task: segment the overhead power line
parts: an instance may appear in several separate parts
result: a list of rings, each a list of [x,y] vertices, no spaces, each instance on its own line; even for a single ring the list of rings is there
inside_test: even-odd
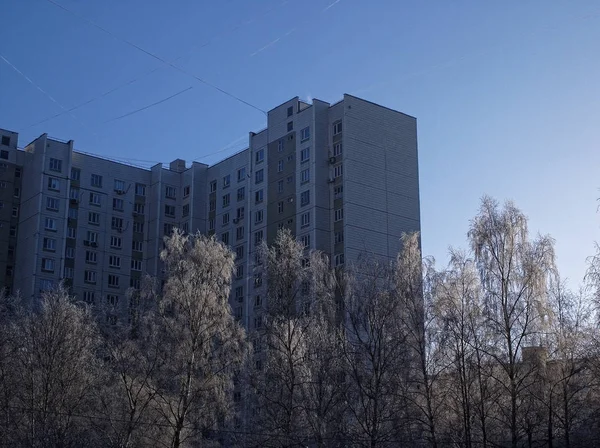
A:
[[[108,120],[104,122],[105,124],[111,122],[130,116],[142,111],[150,108],[157,105],[165,102],[194,88],[190,86],[174,94],[160,100],[148,105],[125,114]]]
[[[98,24],[52,0],[46,0],[46,1],[76,17],[107,34],[115,39],[124,43],[176,70],[191,77],[204,84],[241,103],[246,105],[266,115],[268,113],[259,107],[233,94],[182,68],[168,61],[132,42],[117,35]]]
[[[92,98],[78,104],[72,107],[67,110],[45,118],[22,129],[26,130],[30,128],[44,123],[97,101],[123,88],[135,83],[143,78],[156,72],[162,68],[163,64],[143,73],[100,94]],[[170,61],[172,64],[211,44],[216,40],[221,37],[234,32],[246,25],[252,23],[262,16],[267,14],[279,7],[288,4],[291,0],[285,0],[275,6],[270,7],[266,9],[259,15],[249,19],[242,21],[238,23],[228,30],[223,32],[217,33],[200,45],[194,46],[182,55]]]

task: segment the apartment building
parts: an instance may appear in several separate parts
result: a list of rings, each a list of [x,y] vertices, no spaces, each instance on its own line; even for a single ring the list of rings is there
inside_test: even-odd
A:
[[[272,241],[280,228],[288,228],[307,247],[328,253],[334,267],[354,262],[365,252],[392,259],[399,250],[401,233],[420,229],[416,118],[349,95],[334,105],[315,99],[310,105],[296,97],[269,111],[266,129],[249,134],[248,148],[214,165],[173,160],[167,168],[160,163],[148,170],[73,150],[73,141],[62,141],[42,135],[21,150],[17,148],[17,134],[0,130],[0,204],[0,279],[3,285],[35,303],[41,292],[63,280],[81,300],[114,308],[110,320],[125,319],[132,305],[126,299],[127,288],[138,287],[142,273],[161,276],[160,253],[162,238],[176,228],[215,235],[237,253],[231,297],[232,312],[251,330],[260,327],[265,285],[254,269],[256,249],[262,240]]]

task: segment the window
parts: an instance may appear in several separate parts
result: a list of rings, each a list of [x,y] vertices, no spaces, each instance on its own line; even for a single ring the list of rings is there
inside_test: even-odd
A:
[[[41,290],[45,291],[52,290],[54,287],[54,283],[52,280],[46,279],[42,279],[40,282],[40,286]]]
[[[100,214],[95,212],[89,212],[88,215],[88,223],[91,224],[95,225],[99,225],[100,221]]]
[[[50,158],[49,165],[49,169],[52,171],[61,172],[62,170],[62,160],[56,159],[54,158]]]
[[[123,211],[124,207],[124,203],[123,199],[115,198],[113,198],[113,210],[118,211]]]
[[[221,234],[221,240],[224,244],[228,245],[229,243],[229,232],[225,232]]]
[[[333,124],[333,135],[337,135],[341,133],[342,131],[342,123],[343,122],[339,121]]]
[[[339,199],[343,197],[343,186],[336,186],[334,189],[334,199]]]
[[[97,193],[90,192],[89,201],[89,203],[90,205],[101,206],[101,195]]]
[[[20,178],[22,173],[22,171],[20,167],[16,167],[15,170],[15,178]]]
[[[0,153],[0,158],[4,159],[8,159],[9,157],[9,152],[6,150],[1,150]],[[2,138],[4,141],[5,136],[3,136]]]
[[[286,180],[287,180],[287,183],[292,183],[294,178],[291,174],[290,176],[288,176]]]
[[[68,213],[68,218],[74,220],[78,218],[78,209],[76,208],[69,208]]]
[[[117,305],[119,297],[116,295],[112,294],[108,294],[107,297],[107,303],[113,307]]]
[[[277,170],[278,172],[282,172],[284,168],[284,162],[283,160],[279,160],[278,162],[278,166]]]
[[[76,168],[71,168],[71,180],[76,181],[80,181],[81,172],[80,169]]]
[[[230,186],[230,175],[227,175],[223,177],[223,188],[226,188]],[[211,193],[212,191],[212,185],[211,187]],[[215,190],[216,192],[216,189]]]
[[[304,148],[303,150],[302,148],[300,155],[300,159],[301,163],[308,161],[310,158],[310,148]]]
[[[97,252],[91,251],[86,251],[86,263],[93,264],[97,263]]]
[[[119,276],[113,274],[109,274],[108,277],[108,285],[109,287],[118,288],[119,286]]]
[[[344,239],[344,233],[342,232],[335,232],[334,235],[334,240],[335,244],[343,243]]]
[[[240,240],[244,238],[244,227],[237,227],[236,230],[236,240]]]
[[[244,257],[244,246],[242,245],[240,246],[238,246],[235,248],[236,260],[242,260]]]
[[[122,247],[122,238],[117,236],[112,235],[110,239],[110,247],[112,248],[121,249]]]
[[[56,222],[54,219],[47,217],[45,219],[45,229],[48,230],[55,231],[57,230],[56,226]]]
[[[245,187],[239,187],[237,191],[237,200],[240,201],[245,199]]]
[[[279,180],[277,183],[277,187],[278,193],[283,193],[284,189],[284,184],[283,180]]]
[[[93,187],[102,188],[102,176],[100,175],[95,174],[91,174],[91,186]]]
[[[50,197],[47,197],[47,200],[46,209],[53,211],[58,211],[59,209],[59,203],[60,203],[59,199]]]
[[[225,195],[224,195],[222,199],[222,206],[224,207],[228,207],[230,204],[230,195],[229,193]]]
[[[211,231],[215,229],[215,220],[213,219],[209,219],[209,231]]]
[[[9,235],[9,236],[14,237],[16,237],[17,233],[17,231],[16,226],[10,226]],[[46,227],[47,230],[56,230],[55,228],[53,229],[49,229]],[[48,218],[46,218],[46,220],[50,219]],[[46,222],[47,224],[47,220]]]
[[[246,176],[246,171],[245,167],[243,167],[237,170],[237,181],[240,182],[244,180]]]
[[[278,142],[278,152],[282,152],[284,149],[284,140],[282,139],[281,138]]]
[[[255,156],[255,163],[260,163],[264,161],[264,149],[260,149],[256,151]]]
[[[135,203],[134,206],[134,211],[135,213],[143,215],[145,211],[145,205],[140,203]]]
[[[225,225],[229,224],[229,222],[230,218],[229,213],[226,213],[222,215],[222,224]]]
[[[86,270],[85,272],[84,270],[84,282],[94,284],[96,283],[96,272],[94,271],[90,271]]]
[[[109,266],[112,267],[116,268],[120,268],[121,264],[121,259],[119,256],[111,255],[109,257]]]
[[[191,188],[188,184],[187,186],[184,186],[183,193],[183,197],[188,197],[190,194]]]
[[[334,221],[337,221],[335,222],[342,220],[344,216],[343,209],[344,208],[338,208],[340,209],[336,209],[334,215]]]
[[[301,183],[306,183],[310,181],[310,169],[307,168],[307,169],[301,171]]]
[[[114,182],[114,190],[119,193],[124,193],[126,190],[126,186],[125,181],[115,179]]]
[[[238,221],[244,218],[245,212],[245,208],[243,207],[238,207],[236,213],[236,217]]]
[[[65,267],[64,270],[64,277],[68,279],[73,279],[74,275],[74,269],[71,267]]]
[[[140,222],[134,222],[133,225],[133,231],[136,232],[143,233],[144,229],[144,223]]]
[[[72,227],[68,227],[67,239],[68,238],[75,239],[76,237],[76,228]]]
[[[173,224],[165,223],[163,226],[163,232],[165,236],[169,236],[172,234],[174,227],[174,225]]]
[[[306,190],[301,193],[301,206],[304,206],[309,204],[310,202],[310,190]]]
[[[238,265],[236,268],[236,279],[240,279],[243,278],[244,274],[244,265],[242,264],[243,265]]]
[[[169,217],[174,218],[175,216],[176,211],[175,210],[175,206],[171,205],[165,205],[164,209],[164,213],[166,217]]]
[[[130,278],[130,287],[137,289],[140,289],[141,285],[141,280],[138,278]]]
[[[93,231],[87,231],[87,239],[90,243],[97,244],[98,238],[98,233]]]
[[[3,189],[7,187],[7,183],[4,181],[0,181],[0,188],[4,188]]]
[[[263,182],[264,178],[264,169],[263,171],[262,169],[255,172],[255,183],[258,184]]]
[[[43,241],[43,249],[47,251],[52,251],[53,253],[56,249],[56,239],[50,238],[44,238]]]
[[[95,300],[95,292],[93,291],[84,291],[83,296],[84,303],[85,302],[89,304],[93,304]]]
[[[340,156],[342,153],[342,143],[338,143],[334,145],[333,150],[333,156]]]
[[[262,316],[256,316],[254,319],[254,325],[255,329],[260,329],[262,326]]]
[[[113,216],[110,221],[110,225],[111,229],[122,230],[123,228],[123,218],[119,218],[115,216]]]
[[[260,245],[263,239],[263,231],[261,230],[254,233],[254,245],[256,246]]]
[[[256,295],[254,299],[254,307],[258,307],[262,306],[262,299],[261,295]]]
[[[305,234],[307,235],[303,235],[300,237],[300,241],[304,248],[310,248],[310,234]]]
[[[136,183],[135,188],[135,194],[139,196],[145,196],[146,190],[146,185],[144,184]]]
[[[189,224],[188,222],[185,222],[181,223],[181,229],[184,233],[188,233],[189,231]]]
[[[342,177],[343,169],[342,165],[338,165],[334,167],[334,178]]]
[[[135,251],[142,252],[143,250],[143,242],[141,241],[133,241],[132,244],[132,250]]]
[[[136,271],[142,271],[142,261],[140,260],[131,259],[131,270]]]
[[[293,106],[289,106],[287,109],[287,117],[291,117],[293,114]]]
[[[310,127],[306,127],[301,130],[301,141],[305,141],[309,139],[310,139]]]
[[[278,212],[279,214],[283,213],[284,209],[284,201],[279,201],[278,204]]]
[[[216,202],[215,200],[211,200],[209,203],[209,211],[215,211],[216,209]]]
[[[255,203],[262,203],[263,201],[263,191],[262,189],[255,192]]]
[[[254,276],[254,287],[257,288],[261,287],[262,285],[262,274],[260,273],[256,273]]]
[[[244,290],[243,286],[239,286],[235,288],[235,296],[238,301],[239,302],[243,301],[244,294]]]
[[[176,191],[177,191],[176,187],[167,185],[165,188],[165,196],[166,198],[175,199],[176,197]]]
[[[293,121],[291,121],[287,123],[287,132],[289,132],[293,131]]]
[[[255,212],[255,224],[261,223],[263,220],[264,213],[263,210],[259,210]]]
[[[217,182],[218,181],[214,180],[210,182],[210,191],[211,193],[216,192],[217,188]]]
[[[51,177],[49,177],[48,180],[48,189],[50,190],[59,191],[60,189],[60,183],[59,179]]]
[[[70,190],[69,197],[70,199],[76,201],[76,203],[79,199],[79,194],[80,192],[78,188],[76,188],[72,187]]]
[[[74,259],[75,253],[75,248],[73,247],[67,247],[66,250],[65,254],[65,258],[70,259]]]
[[[310,225],[310,212],[306,212],[301,215],[301,227],[306,227]]]
[[[190,205],[188,204],[184,204],[182,210],[182,217],[186,217],[189,216],[190,209]]]
[[[19,211],[19,207],[17,206],[13,206],[12,209],[12,217],[18,217]]]
[[[10,144],[10,137],[8,136],[2,136],[2,137],[1,141],[2,145],[9,146]]]
[[[345,261],[343,252],[340,254],[336,254],[334,257],[334,265],[337,267],[343,265]]]

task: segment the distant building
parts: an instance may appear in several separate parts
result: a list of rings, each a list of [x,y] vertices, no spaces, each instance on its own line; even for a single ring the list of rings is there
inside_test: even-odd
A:
[[[92,304],[107,303],[115,308],[115,318],[126,319],[131,305],[126,302],[126,289],[138,287],[142,274],[161,275],[159,255],[163,239],[175,226],[189,232],[210,233],[233,248],[237,256],[231,299],[233,311],[249,330],[259,323],[265,285],[252,274],[256,247],[264,239],[271,243],[280,228],[287,227],[307,248],[318,249],[328,254],[334,267],[353,262],[364,251],[393,259],[400,248],[401,233],[420,230],[416,118],[346,94],[343,100],[332,105],[316,99],[311,105],[294,98],[269,111],[267,129],[249,135],[248,148],[212,166],[194,162],[189,166],[178,158],[166,168],[159,164],[148,170],[73,150],[73,141],[60,141],[44,134],[19,151],[16,133],[0,130],[0,285],[34,302],[41,292],[63,280],[80,299]]]

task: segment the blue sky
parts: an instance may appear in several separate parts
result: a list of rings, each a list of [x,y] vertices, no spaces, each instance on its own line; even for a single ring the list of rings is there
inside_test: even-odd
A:
[[[573,287],[580,283],[595,240],[600,240],[597,200],[600,195],[600,7],[596,1],[537,0],[494,2],[469,1],[261,0],[179,1],[119,0],[1,0],[0,54],[34,82],[35,87],[0,58],[0,127],[19,132],[21,146],[44,132],[55,137],[74,140],[77,149],[110,157],[167,162],[176,157],[212,163],[243,147],[248,132],[265,126],[265,116],[187,75],[193,74],[267,111],[295,95],[334,102],[347,92],[413,115],[418,118],[423,250],[445,264],[448,245],[465,246],[469,220],[476,214],[482,194],[515,201],[530,219],[530,232],[550,233],[556,240],[559,267]],[[182,67],[185,73],[176,70],[123,42],[130,42]],[[126,118],[114,119],[189,88],[175,98]],[[89,100],[87,105],[41,124],[35,124]],[[105,33],[85,20],[93,21],[113,35]],[[76,14],[64,11],[51,2],[58,3]]]

